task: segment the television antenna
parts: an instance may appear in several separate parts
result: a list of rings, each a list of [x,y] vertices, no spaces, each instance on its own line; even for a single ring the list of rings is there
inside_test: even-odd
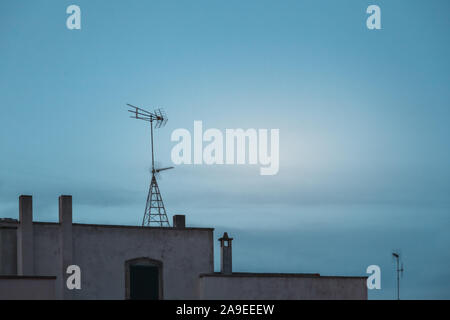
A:
[[[151,132],[152,171],[152,176],[148,195],[144,215],[142,222],[142,226],[149,226],[170,227],[166,211],[157,182],[156,175],[165,170],[173,169],[173,167],[159,168],[155,168],[153,133],[153,128],[157,129],[163,127],[167,123],[168,119],[165,113],[162,109],[157,109],[153,112],[150,112],[144,109],[128,104],[127,105],[133,109],[127,111],[132,114],[131,118],[137,119],[150,122]]]
[[[397,269],[396,268],[397,276],[397,300],[400,300],[400,276],[403,276],[404,269],[402,261],[400,265],[400,255],[399,251],[394,251],[392,254],[395,259],[396,259],[396,263]]]

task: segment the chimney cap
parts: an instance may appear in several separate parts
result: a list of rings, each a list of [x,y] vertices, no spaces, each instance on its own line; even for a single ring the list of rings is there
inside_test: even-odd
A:
[[[226,232],[224,232],[224,234],[221,239],[220,237],[218,240],[221,241],[229,241],[233,240],[233,238],[229,238],[228,233]]]

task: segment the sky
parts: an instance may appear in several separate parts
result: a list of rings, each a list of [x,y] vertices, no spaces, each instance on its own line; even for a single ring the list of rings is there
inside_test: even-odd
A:
[[[7,0],[0,1],[0,217],[18,218],[18,195],[32,194],[36,221],[58,221],[58,195],[73,194],[74,223],[141,225],[150,178],[151,159],[148,124],[128,118],[126,103],[152,110],[162,106],[170,119],[165,127],[155,131],[156,159],[161,166],[172,165],[170,154],[175,144],[170,138],[174,129],[185,128],[192,132],[194,120],[202,120],[204,128],[280,129],[280,171],[275,176],[260,176],[259,165],[181,165],[162,174],[159,184],[169,216],[185,213],[188,227],[214,227],[216,240],[226,230],[233,238],[233,271],[319,273],[325,275],[365,276],[368,265],[380,265],[382,290],[369,290],[369,299],[394,299],[396,294],[394,250],[400,250],[405,269],[401,284],[402,299],[450,299],[450,150],[449,146],[450,128],[450,43],[449,0],[416,1],[344,0],[339,1],[193,0],[189,1]],[[73,3],[81,7],[81,30],[66,29],[66,8]],[[366,29],[367,7],[374,4],[381,8],[381,30]],[[218,240],[215,246],[216,270],[220,269]]]

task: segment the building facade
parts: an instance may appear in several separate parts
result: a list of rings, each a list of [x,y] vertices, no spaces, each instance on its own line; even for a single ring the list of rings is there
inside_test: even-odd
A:
[[[232,271],[232,240],[226,233],[221,239],[221,272],[214,272],[214,228],[186,228],[184,216],[174,216],[173,227],[145,227],[78,224],[72,222],[72,196],[59,197],[59,223],[33,222],[32,196],[20,196],[19,201],[19,221],[4,218],[0,222],[0,299],[191,299],[367,299],[366,277],[324,277],[317,274],[280,274],[236,273]],[[81,282],[79,289],[72,289],[67,285],[71,275],[69,266],[79,266]]]

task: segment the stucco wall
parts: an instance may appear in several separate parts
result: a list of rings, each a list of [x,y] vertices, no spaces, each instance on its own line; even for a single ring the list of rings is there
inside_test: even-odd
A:
[[[55,299],[55,277],[30,277],[8,276],[0,276],[0,300],[51,300]]]
[[[349,299],[356,300],[367,299],[366,277],[328,277],[301,275],[271,274],[233,274],[229,276],[218,274],[201,275],[199,279],[199,291],[200,299],[211,299],[228,300],[232,299],[243,300],[275,300],[279,299],[288,300],[333,300],[340,299],[344,300]]]
[[[60,225],[57,223],[45,223],[35,222],[33,225],[33,242],[34,246],[33,250],[34,262],[34,274],[41,276],[56,276],[56,298],[60,300],[62,296],[63,280],[63,270],[60,256],[61,254],[59,235],[60,229]]]
[[[0,275],[17,275],[17,233],[16,235],[17,227],[4,227],[0,226]]]
[[[139,258],[148,258],[162,262],[163,292],[163,299],[198,299],[198,274],[213,272],[213,229],[201,228],[152,228],[72,224],[72,254],[69,263],[81,266],[81,290],[67,290],[65,283],[67,276],[63,267],[61,239],[61,224],[33,222],[33,269],[35,275],[44,276],[56,276],[55,284],[56,290],[53,295],[58,299],[125,299],[125,263],[129,260]],[[17,275],[16,258],[17,244],[16,228],[0,228],[0,271],[5,275]]]
[[[213,230],[192,228],[181,229],[167,228],[150,228],[115,226],[78,225],[73,224],[73,254],[72,263],[77,265],[81,268],[82,278],[82,289],[72,291],[72,299],[125,299],[125,262],[132,259],[145,257],[162,262],[163,288],[163,299],[198,299],[198,274],[213,271]],[[45,247],[44,242],[53,241],[50,234],[48,238],[41,236],[41,242],[40,246]],[[37,235],[41,232],[36,230]]]

